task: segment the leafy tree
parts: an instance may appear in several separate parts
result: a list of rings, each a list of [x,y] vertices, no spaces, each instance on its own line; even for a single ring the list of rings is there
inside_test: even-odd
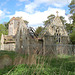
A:
[[[75,0],[71,0],[71,3],[69,4],[70,12],[72,15],[70,18],[73,20],[73,25],[75,25]]]
[[[27,26],[29,22],[25,20],[24,21]]]
[[[37,28],[35,32],[36,36],[37,35],[42,31],[43,27],[42,28],[41,26]]]
[[[73,27],[73,25],[68,23],[64,24],[66,25],[66,29],[69,34],[72,33]]]
[[[47,19],[49,19],[43,22],[44,23],[44,27],[45,26],[51,23],[55,17],[56,16],[52,14],[48,16]]]
[[[70,5],[69,3],[70,13],[73,13],[71,14],[75,13],[75,0],[71,0],[71,1]]]
[[[8,33],[8,31],[4,25],[0,24],[0,39],[2,34],[3,34],[7,35]]]
[[[63,26],[66,22],[65,18],[62,16],[60,16],[60,18],[63,24]]]
[[[56,16],[52,14],[46,18],[49,20],[44,21],[44,24],[45,26],[51,23],[55,17]],[[63,24],[67,23],[66,22],[65,18],[62,16],[60,16],[60,18]]]
[[[72,21],[73,19],[73,23],[72,24],[68,24],[67,29],[71,31],[70,36],[70,37],[72,44],[75,44],[75,0],[71,0],[71,3],[69,5],[71,15],[72,14],[70,18]]]
[[[70,37],[72,44],[75,44],[75,29],[70,35]]]
[[[4,23],[4,25],[6,28],[7,30],[9,26],[9,23],[11,22],[8,22]]]

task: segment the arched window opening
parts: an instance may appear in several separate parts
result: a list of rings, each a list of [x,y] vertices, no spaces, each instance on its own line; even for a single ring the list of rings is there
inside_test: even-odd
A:
[[[60,37],[58,41],[60,44]]]

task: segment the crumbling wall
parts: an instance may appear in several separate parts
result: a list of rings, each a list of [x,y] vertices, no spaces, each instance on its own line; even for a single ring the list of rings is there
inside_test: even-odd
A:
[[[29,39],[29,54],[35,54],[33,53],[37,54],[41,54],[42,48],[42,42],[37,40],[38,39],[35,39],[31,37]]]
[[[4,50],[13,51],[15,51],[15,44],[4,44]]]
[[[27,28],[23,20],[21,18],[20,23],[17,30],[16,39],[16,51],[20,53],[22,53],[25,54],[23,53],[27,54],[28,52],[28,39],[29,41],[28,37],[28,33]]]
[[[44,44],[45,48],[44,46],[45,53],[44,51],[45,55],[51,54],[55,54],[56,50],[55,52],[56,48],[56,45],[54,45],[55,40],[54,42],[54,36],[46,35],[44,37]]]

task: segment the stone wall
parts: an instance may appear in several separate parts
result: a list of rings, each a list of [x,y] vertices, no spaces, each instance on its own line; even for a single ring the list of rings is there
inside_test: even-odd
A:
[[[69,36],[61,36],[61,40],[60,38],[62,44],[66,44],[70,43]]]
[[[31,37],[29,39],[29,53],[32,54],[42,54],[43,46],[42,45],[42,41],[38,41],[38,40]]]
[[[16,43],[16,50],[17,52],[25,54],[28,53],[28,44],[29,46],[28,42],[29,44],[28,40],[29,40],[27,28],[23,20],[20,20],[20,26],[19,24],[18,29],[16,35],[16,41],[15,39]]]
[[[74,45],[66,44],[59,44],[55,46],[57,47],[56,48],[57,54],[61,54],[70,55],[74,55],[75,53],[75,46]]]
[[[13,51],[15,51],[15,44],[4,44],[4,50]]]

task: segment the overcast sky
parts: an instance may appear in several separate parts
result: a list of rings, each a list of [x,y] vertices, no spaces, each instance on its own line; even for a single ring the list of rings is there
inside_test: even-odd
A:
[[[0,23],[7,22],[14,16],[15,17],[22,17],[23,19],[28,21],[29,23],[28,27],[29,26],[34,26],[32,27],[42,26],[43,25],[43,21],[47,20],[47,15],[48,17],[51,13],[52,14],[56,15],[56,11],[60,12],[59,13],[59,16],[64,16],[67,21],[68,22],[69,22],[68,17],[70,16],[69,11],[69,10],[68,6],[71,1],[72,0],[0,0]]]

